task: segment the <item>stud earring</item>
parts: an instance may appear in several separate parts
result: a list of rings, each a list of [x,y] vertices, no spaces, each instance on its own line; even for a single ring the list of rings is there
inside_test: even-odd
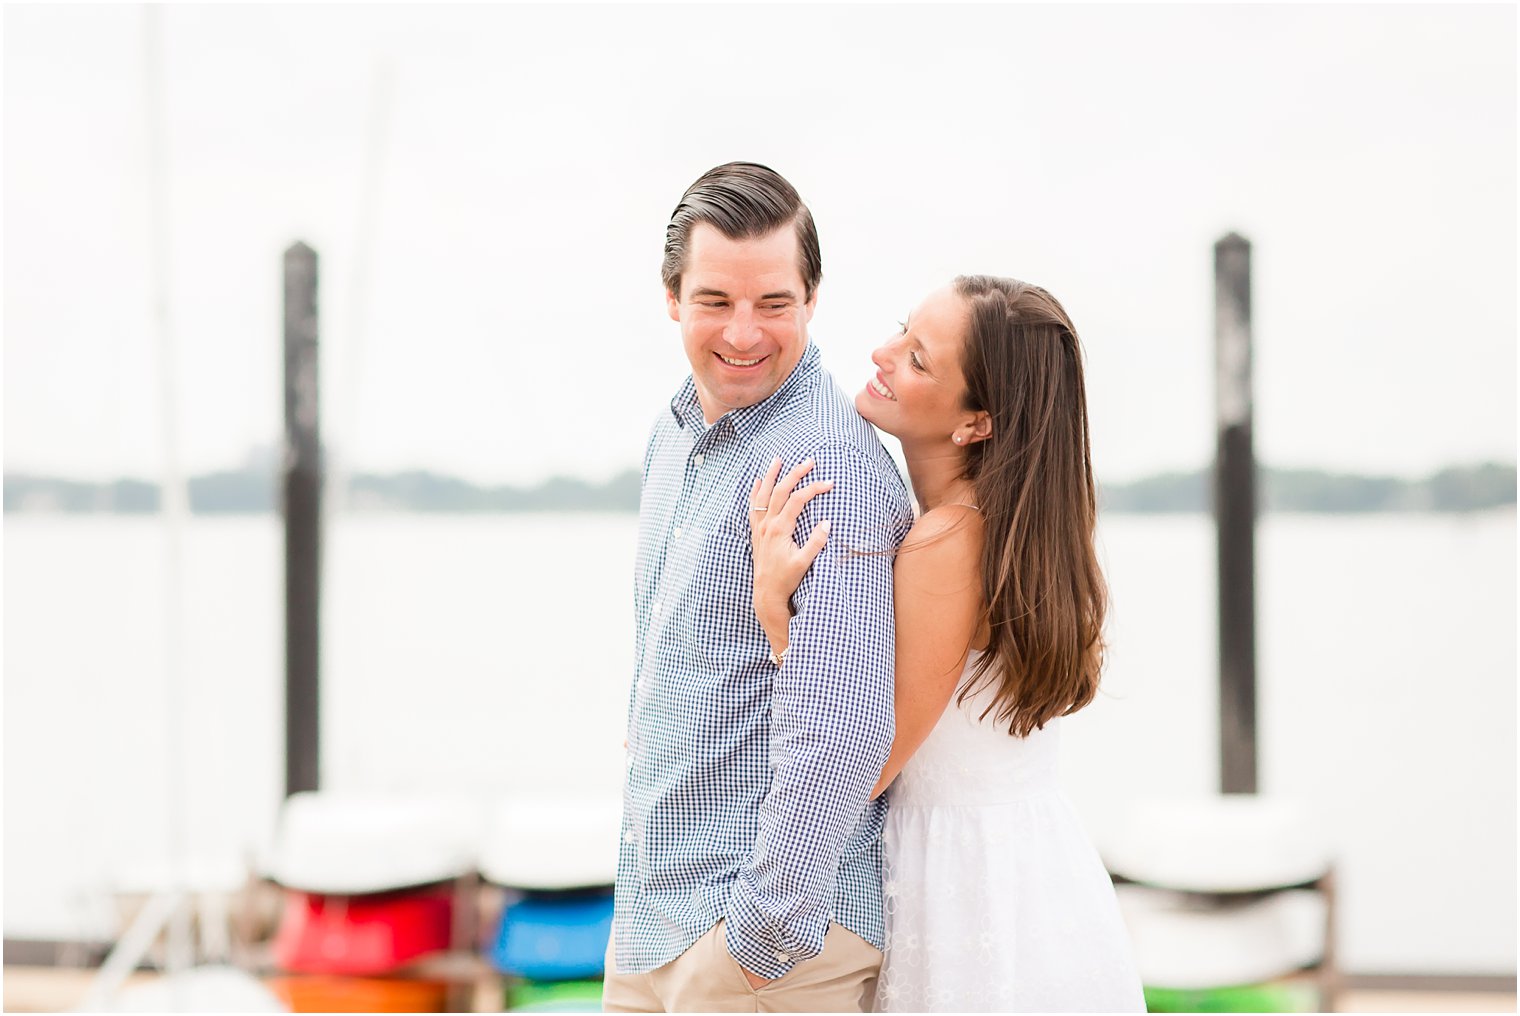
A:
[[[959,434],[954,436],[954,441],[958,444],[962,443],[962,438]]]

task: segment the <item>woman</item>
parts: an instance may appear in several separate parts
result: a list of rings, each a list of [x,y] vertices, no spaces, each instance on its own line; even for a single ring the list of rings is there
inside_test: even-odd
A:
[[[896,737],[873,796],[892,786],[885,845],[886,952],[875,1001],[878,1011],[1144,1011],[1143,996],[1110,880],[1057,782],[1057,720],[1092,701],[1100,676],[1106,589],[1094,549],[1095,506],[1080,346],[1062,305],[1041,288],[1012,280],[969,275],[929,295],[894,337],[871,356],[879,371],[854,400],[863,417],[899,439],[921,513],[895,559]],[[797,487],[806,466],[778,480],[779,463],[751,489],[754,552],[755,609],[779,659],[788,642],[789,598],[827,539],[825,523],[799,548],[792,532],[803,506],[832,484]]]

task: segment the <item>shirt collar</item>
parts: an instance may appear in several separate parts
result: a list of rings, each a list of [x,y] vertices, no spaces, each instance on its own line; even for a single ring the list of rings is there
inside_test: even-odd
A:
[[[809,340],[802,356],[793,370],[773,394],[753,405],[729,411],[711,426],[716,426],[726,420],[741,440],[747,439],[759,430],[777,407],[785,403],[790,396],[821,370],[821,355],[816,344]],[[698,397],[694,377],[689,375],[670,403],[670,408],[678,426],[691,428],[698,437],[708,428]]]

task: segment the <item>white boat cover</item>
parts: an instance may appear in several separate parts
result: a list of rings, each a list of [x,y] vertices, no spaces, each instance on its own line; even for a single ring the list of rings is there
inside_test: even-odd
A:
[[[615,880],[622,804],[617,797],[516,797],[502,800],[493,811],[479,858],[482,877],[499,885],[528,890],[559,890],[612,885]]]
[[[1189,990],[1248,985],[1267,981],[1317,963],[1324,954],[1326,901],[1322,893],[1298,888],[1226,903],[1143,886],[1123,885],[1117,887],[1121,910],[1132,941],[1142,982],[1147,986]]]
[[[1333,858],[1327,842],[1305,809],[1293,802],[1251,795],[1220,795],[1188,799],[1165,799],[1136,802],[1111,839],[1102,844],[1101,854],[1111,873],[1151,886],[1201,892],[1245,892],[1300,885],[1319,879],[1329,871]]]
[[[414,796],[309,792],[291,796],[283,808],[266,871],[270,878],[286,888],[327,895],[357,895],[423,885],[456,878],[473,870],[480,824],[478,811],[462,800]]]

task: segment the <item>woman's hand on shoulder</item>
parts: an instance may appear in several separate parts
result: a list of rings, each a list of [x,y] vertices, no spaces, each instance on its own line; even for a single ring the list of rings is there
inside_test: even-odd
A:
[[[825,545],[829,530],[828,520],[817,524],[800,547],[795,542],[793,536],[799,516],[809,501],[833,488],[833,480],[811,483],[799,489],[796,485],[813,469],[814,461],[809,458],[778,479],[783,462],[778,456],[766,473],[756,480],[750,491],[748,518],[751,532],[754,580],[753,601],[757,615],[769,633],[778,622],[783,628],[791,615],[789,603],[804,576]]]

